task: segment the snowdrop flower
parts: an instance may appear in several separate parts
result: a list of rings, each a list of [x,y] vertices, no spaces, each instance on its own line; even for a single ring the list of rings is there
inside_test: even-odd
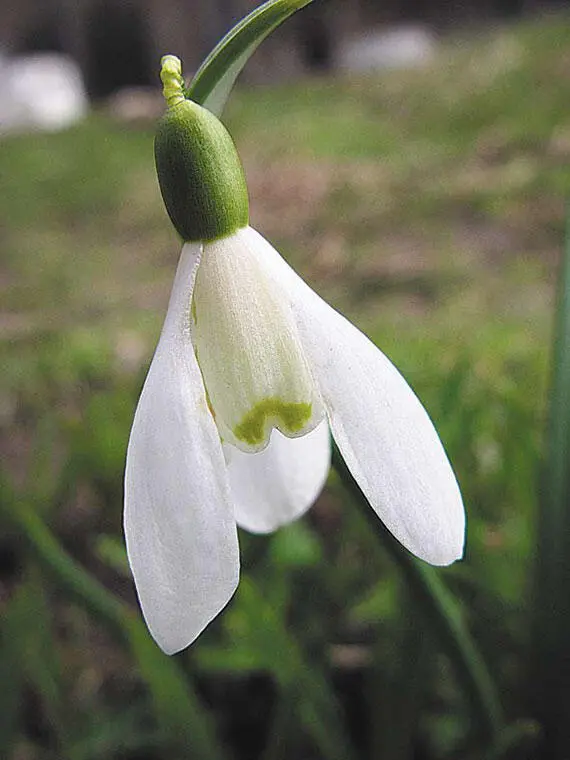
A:
[[[171,654],[189,645],[228,602],[238,584],[239,558],[236,524],[253,532],[266,533],[300,516],[315,501],[327,477],[330,461],[330,430],[352,474],[381,520],[409,551],[435,565],[447,565],[461,556],[464,536],[464,513],[458,486],[435,429],[418,399],[388,359],[359,331],[310,289],[262,236],[248,226],[248,198],[242,167],[229,134],[213,114],[184,98],[180,62],[170,55],[163,59],[162,77],[168,109],[156,135],[156,159],[160,186],[170,218],[185,241],[160,339],[137,407],[128,448],[125,479],[125,531],[128,554],[142,610],[151,633],[164,651]]]

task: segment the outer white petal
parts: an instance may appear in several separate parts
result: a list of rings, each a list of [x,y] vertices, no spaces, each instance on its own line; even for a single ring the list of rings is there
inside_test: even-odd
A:
[[[208,410],[200,372],[193,352],[189,331],[189,315],[193,285],[201,251],[200,246],[186,244],[183,249],[162,334],[138,404],[129,443],[126,463],[124,528],[128,555],[144,617],[153,636],[164,651],[171,654],[189,645],[225,605],[237,587],[239,568],[238,544],[225,463],[217,429]]]
[[[261,452],[253,454],[245,453],[231,445],[224,446],[234,504],[234,514],[239,525],[253,533],[268,533],[301,516],[315,502],[325,483],[330,465],[330,434],[326,419],[305,436],[298,438],[288,438],[273,429],[269,445]]]
[[[464,543],[465,519],[459,487],[438,436],[426,412],[409,386],[392,364],[359,330],[329,306],[307,286],[262,237],[258,235],[257,254],[272,271],[276,285],[285,288],[296,316],[301,342],[320,389],[329,417],[332,433],[350,470],[373,507],[391,532],[413,553],[434,565],[446,565],[461,557]]]

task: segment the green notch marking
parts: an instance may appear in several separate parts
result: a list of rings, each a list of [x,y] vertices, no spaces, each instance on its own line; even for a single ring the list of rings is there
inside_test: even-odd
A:
[[[267,423],[271,419],[276,427],[285,434],[291,434],[298,433],[307,423],[310,419],[312,411],[312,403],[287,403],[276,397],[269,397],[258,403],[246,414],[241,423],[234,428],[233,433],[237,439],[251,445],[258,445],[264,442]]]

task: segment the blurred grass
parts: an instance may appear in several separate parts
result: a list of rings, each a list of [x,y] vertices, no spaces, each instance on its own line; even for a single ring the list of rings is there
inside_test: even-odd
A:
[[[534,548],[533,518],[539,434],[544,412],[556,266],[563,239],[564,207],[570,185],[570,17],[561,16],[445,43],[437,60],[426,69],[364,77],[324,78],[236,93],[226,117],[246,165],[252,201],[252,220],[322,295],[365,329],[405,373],[435,419],[458,474],[469,513],[468,560],[444,572],[506,695],[508,712],[516,717],[523,708],[524,653],[527,642],[529,568]],[[161,325],[180,247],[163,209],[153,168],[152,128],[122,126],[102,111],[66,133],[5,138],[0,153],[0,173],[8,190],[0,199],[2,374],[0,393],[0,452],[14,491],[42,513],[71,554],[123,599],[134,604],[131,583],[122,571],[120,545],[123,458],[136,399]],[[213,707],[221,737],[241,757],[312,757],[325,757],[327,742],[317,718],[321,696],[298,704],[296,686],[287,682],[288,649],[314,666],[313,691],[333,682],[336,698],[321,714],[334,716],[337,700],[343,707],[347,732],[362,757],[379,710],[377,675],[400,673],[409,615],[399,613],[399,580],[334,480],[308,519],[269,538],[242,537],[244,563],[250,584],[179,663],[198,677],[203,698]],[[11,641],[38,598],[43,631],[5,648],[0,669],[16,694],[0,730],[0,753],[8,758],[121,757],[161,757],[151,702],[128,656],[109,639],[109,634],[40,577],[17,536],[7,529],[1,541],[2,636]],[[468,734],[466,712],[433,641],[417,730],[429,758],[451,754]],[[16,667],[28,647],[54,651],[54,663],[33,671]],[[275,636],[258,631],[267,604]],[[267,671],[274,677],[270,684],[255,679]]]

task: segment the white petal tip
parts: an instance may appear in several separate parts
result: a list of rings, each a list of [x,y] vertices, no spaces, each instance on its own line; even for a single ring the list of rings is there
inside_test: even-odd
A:
[[[461,545],[458,549],[457,544],[441,546],[434,551],[431,551],[422,556],[419,552],[418,555],[427,562],[432,565],[442,567],[448,566],[463,558],[464,550],[463,541],[461,541]]]
[[[142,611],[148,628],[156,643],[165,654],[170,656],[179,653],[194,643],[198,637],[229,603],[237,588],[239,580],[239,571],[237,571],[234,578],[218,590],[218,594],[209,599],[208,611],[201,610],[199,616],[194,615],[189,605],[185,610],[182,602],[180,606],[180,611],[179,615],[172,614],[172,609],[165,614],[165,609]]]
[[[421,559],[434,566],[447,566],[463,558],[465,543],[465,514],[463,505],[457,488],[457,496],[446,508],[430,509],[431,520],[427,520],[421,533],[417,532],[414,536],[407,535],[397,536],[404,546]]]

